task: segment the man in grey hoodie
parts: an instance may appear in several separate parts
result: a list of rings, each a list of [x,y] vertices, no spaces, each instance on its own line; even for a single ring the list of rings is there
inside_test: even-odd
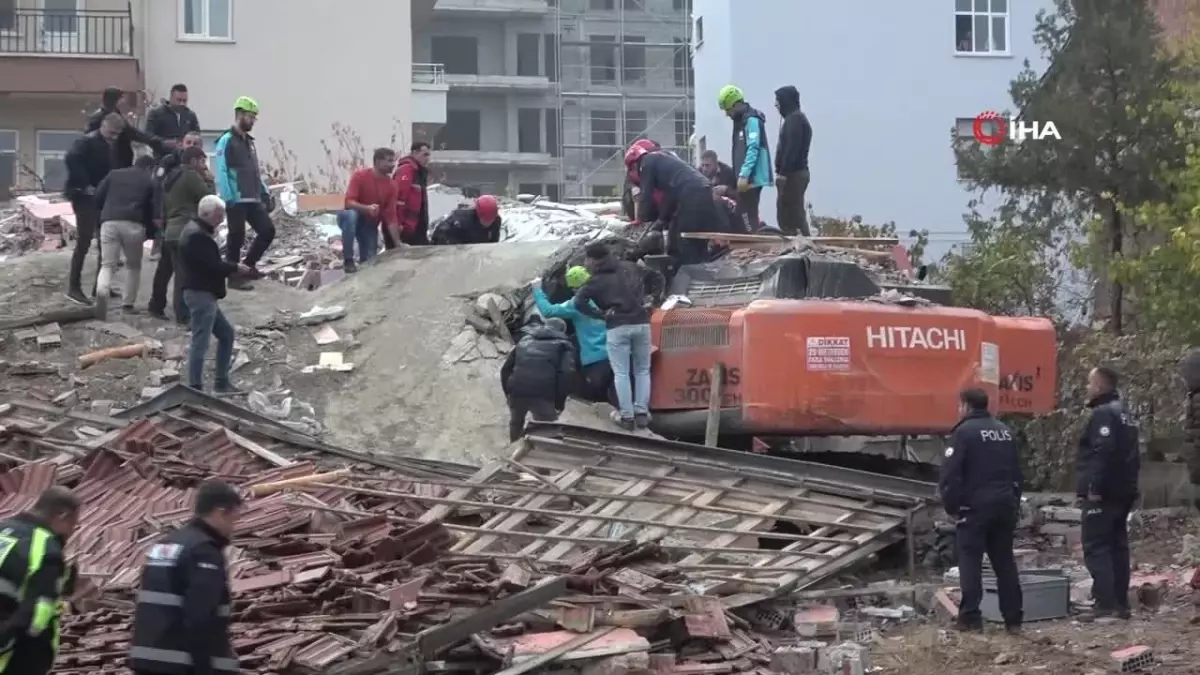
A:
[[[777,197],[777,221],[780,229],[784,234],[811,236],[806,212],[805,195],[810,179],[808,159],[812,138],[812,129],[808,118],[801,110],[798,90],[793,86],[788,85],[775,90],[776,107],[783,119],[780,129],[775,158]]]

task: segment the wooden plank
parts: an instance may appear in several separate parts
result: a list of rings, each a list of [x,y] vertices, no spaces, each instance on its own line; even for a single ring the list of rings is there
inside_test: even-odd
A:
[[[482,485],[495,476],[503,471],[505,463],[496,461],[482,468],[467,481],[468,485],[453,490],[446,496],[456,499],[466,499]],[[448,505],[437,505],[418,518],[420,523],[436,522],[446,519],[457,507]]]
[[[723,386],[725,375],[725,363],[718,362],[712,366],[711,373],[710,399],[707,414],[705,434],[705,445],[712,447],[717,447],[719,436],[721,409],[721,404],[723,393]]]
[[[496,533],[481,536],[472,541],[468,539],[462,539],[453,547],[451,551],[472,554],[482,553],[488,549],[500,536],[518,529],[531,517],[532,513],[515,513],[511,512],[499,517],[499,522],[492,523],[498,518],[493,518],[484,528]],[[586,469],[576,469],[559,476],[554,482],[556,487],[560,488],[569,489],[582,480],[586,475]],[[554,495],[539,495],[522,501],[528,502],[520,505],[533,509],[541,509],[558,497]],[[572,543],[562,542],[569,547],[574,547]]]
[[[698,232],[685,232],[680,235],[685,238],[707,240],[719,240],[736,243],[786,243],[795,239],[786,235],[734,233]],[[900,243],[900,239],[893,237],[863,237],[841,236],[798,237],[798,238],[820,244],[843,245],[896,245]]]
[[[640,496],[654,487],[658,478],[665,477],[674,472],[675,468],[671,466],[664,466],[652,472],[651,477],[638,481],[620,494],[627,496]],[[569,534],[573,537],[587,537],[605,525],[607,521],[600,519],[588,519],[579,524],[575,531]],[[566,542],[560,542],[539,559],[544,562],[556,562],[576,547]],[[605,503],[596,515],[618,515],[631,503],[620,501],[610,501]],[[578,518],[573,521],[578,523]]]
[[[709,544],[713,547],[720,548],[732,545],[739,539],[746,536],[757,534],[753,529],[763,525],[771,520],[770,516],[779,512],[789,506],[789,502],[785,500],[778,500],[770,503],[760,512],[762,515],[741,520],[734,528],[736,533],[719,535]],[[713,556],[709,553],[693,553],[678,563],[684,565],[701,565]]]
[[[736,478],[722,481],[724,485],[720,488],[709,490],[698,490],[681,501],[679,506],[659,513],[658,516],[662,518],[663,526],[651,527],[637,537],[638,541],[646,541],[657,540],[667,535],[672,527],[677,527],[684,524],[701,511],[691,507],[698,506],[707,506],[721,498],[728,488],[735,487],[743,479]],[[723,535],[717,535],[718,539]]]
[[[547,533],[556,536],[564,536],[579,520],[574,518],[564,518]],[[578,515],[595,515],[612,501],[606,501],[603,497],[599,499],[594,499],[591,503],[578,512]],[[547,540],[535,540],[520,551],[520,555],[532,557],[551,542]],[[618,495],[631,488],[636,484],[637,480],[628,480],[612,491]]]

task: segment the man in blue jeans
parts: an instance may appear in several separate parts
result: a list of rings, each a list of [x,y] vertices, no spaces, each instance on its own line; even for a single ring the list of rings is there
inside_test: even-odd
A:
[[[398,239],[399,233],[397,215],[397,187],[391,179],[396,165],[396,153],[389,148],[378,148],[373,152],[373,167],[359,169],[353,173],[345,193],[345,209],[337,214],[338,223],[342,233],[344,261],[343,268],[346,273],[356,273],[355,247],[358,246],[359,263],[366,263],[375,257],[378,247],[380,224]]]
[[[232,274],[239,273],[246,274],[249,270],[245,264],[229,262],[223,258],[213,233],[225,217],[225,202],[214,194],[201,198],[197,208],[197,217],[183,228],[179,245],[180,268],[179,275],[185,304],[189,311],[191,336],[187,361],[187,385],[198,390],[203,389],[203,367],[211,336],[217,339],[216,366],[214,392],[219,395],[232,395],[241,393],[230,380],[235,330],[219,308],[218,301],[226,296],[226,281]]]
[[[658,278],[652,272],[633,263],[615,258],[603,243],[595,243],[587,246],[585,264],[593,276],[577,291],[574,301],[576,308],[582,315],[605,320],[607,329],[606,343],[620,409],[612,417],[626,431],[647,427],[650,421],[649,404],[651,393],[650,361],[651,353],[650,303],[646,297],[655,291],[647,288],[647,281]]]

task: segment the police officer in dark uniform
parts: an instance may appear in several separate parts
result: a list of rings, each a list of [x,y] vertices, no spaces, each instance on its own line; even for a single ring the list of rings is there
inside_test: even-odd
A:
[[[65,488],[53,487],[41,494],[30,510],[0,522],[0,675],[44,675],[50,672],[57,654],[60,602],[62,597],[71,592],[74,582],[74,569],[66,565],[63,552],[67,539],[77,527],[80,505],[78,498]]]
[[[962,418],[953,430],[940,472],[939,491],[946,512],[957,521],[957,548],[962,599],[959,607],[958,628],[962,630],[982,631],[983,624],[979,607],[983,596],[982,577],[982,560],[986,552],[996,578],[999,606],[1008,632],[1019,632],[1023,617],[1022,594],[1013,550],[1015,529],[1018,522],[1022,480],[1017,447],[1010,430],[989,413],[987,392],[975,388],[964,390],[960,396]]]
[[[229,631],[231,596],[222,548],[228,546],[243,501],[233,487],[221,482],[207,482],[198,488],[195,500],[195,519],[151,547],[147,555],[135,612],[133,636],[129,656],[129,667],[139,675],[213,675],[236,674],[239,670]]]
[[[1090,416],[1079,442],[1076,466],[1076,494],[1082,508],[1082,541],[1085,565],[1093,578],[1094,618],[1098,620],[1131,617],[1128,598],[1131,569],[1127,519],[1137,497],[1140,466],[1137,428],[1118,392],[1119,375],[1110,367],[1097,367],[1088,374],[1088,389]]]

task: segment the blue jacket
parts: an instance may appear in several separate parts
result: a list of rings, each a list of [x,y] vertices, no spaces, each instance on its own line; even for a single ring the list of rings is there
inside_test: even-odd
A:
[[[255,202],[268,203],[270,199],[268,188],[263,178],[254,140],[249,134],[242,134],[230,129],[223,134],[217,141],[214,153],[214,177],[218,195],[228,204],[243,202]]]
[[[574,326],[579,344],[581,366],[588,366],[608,359],[606,344],[606,320],[593,318],[583,314],[575,307],[574,298],[558,304],[552,304],[542,289],[534,287],[533,292],[536,307],[545,318],[557,317],[572,322]]]
[[[734,119],[732,141],[732,165],[737,172],[739,179],[748,179],[751,187],[768,187],[774,182],[771,155],[766,133],[765,116],[755,109],[748,106],[738,118]]]

